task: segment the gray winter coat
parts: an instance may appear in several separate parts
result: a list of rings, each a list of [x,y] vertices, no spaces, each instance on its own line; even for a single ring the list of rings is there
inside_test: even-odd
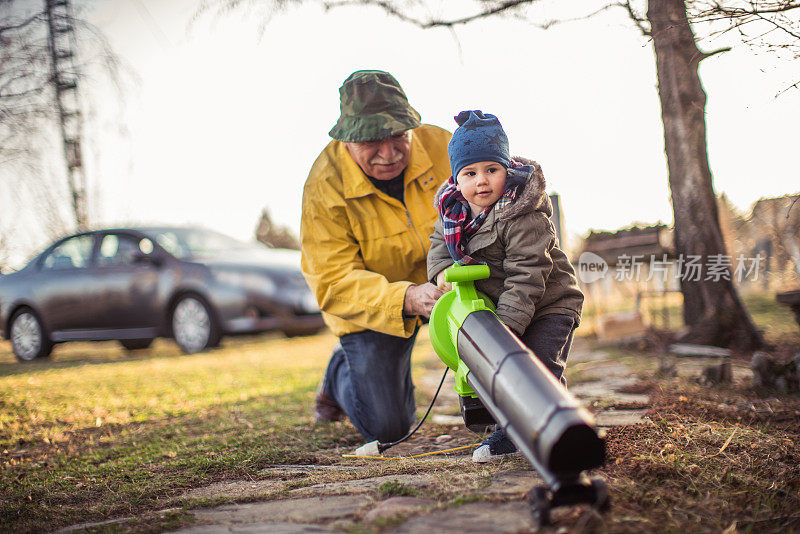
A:
[[[573,266],[559,246],[550,217],[552,213],[552,205],[545,191],[545,180],[539,164],[521,159],[517,160],[534,168],[527,183],[514,202],[501,208],[497,204],[477,232],[468,240],[465,253],[477,260],[486,263],[490,269],[490,278],[476,281],[476,288],[489,296],[497,306],[496,313],[500,319],[520,336],[535,318],[548,314],[562,314],[571,316],[579,324],[584,297],[578,286]],[[444,241],[441,218],[435,222],[427,262],[428,277],[434,284],[438,273],[454,264]],[[435,197],[436,207],[442,192],[444,184]]]

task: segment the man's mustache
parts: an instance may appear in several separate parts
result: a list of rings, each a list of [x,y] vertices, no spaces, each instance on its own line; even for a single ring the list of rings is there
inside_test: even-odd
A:
[[[403,154],[399,153],[398,155],[389,160],[385,159],[381,157],[377,157],[370,161],[370,164],[375,165],[391,165],[400,162],[403,158]]]

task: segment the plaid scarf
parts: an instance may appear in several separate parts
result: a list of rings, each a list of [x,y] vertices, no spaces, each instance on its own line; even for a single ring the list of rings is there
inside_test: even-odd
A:
[[[478,230],[485,221],[490,211],[494,208],[501,210],[515,201],[528,179],[534,168],[512,161],[511,165],[507,170],[507,175],[504,193],[496,203],[486,208],[479,214],[473,218],[467,201],[456,187],[457,183],[453,175],[449,178],[439,200],[438,206],[439,214],[442,220],[445,243],[453,260],[460,265],[473,265],[483,263],[476,260],[465,253],[466,244],[469,240]]]

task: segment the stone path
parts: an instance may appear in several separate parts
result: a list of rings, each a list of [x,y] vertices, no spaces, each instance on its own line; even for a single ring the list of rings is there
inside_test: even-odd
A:
[[[598,426],[606,428],[614,426],[629,425],[642,422],[649,399],[647,394],[625,393],[618,391],[639,381],[627,366],[619,362],[607,359],[602,351],[588,351],[584,340],[577,340],[576,347],[570,354],[568,366],[572,372],[578,371],[583,381],[569,387],[570,391],[587,405],[597,401],[608,407],[595,414]],[[616,409],[615,405],[630,406],[641,406],[641,408]]]
[[[515,468],[492,475],[489,486],[481,488],[467,482],[466,487],[471,490],[471,500],[479,500],[454,507],[444,507],[440,501],[428,497],[406,496],[391,497],[383,500],[367,491],[376,489],[383,482],[390,481],[420,489],[438,484],[430,475],[391,475],[335,484],[305,487],[299,494],[310,493],[322,489],[322,494],[299,498],[296,490],[283,499],[197,509],[192,512],[197,521],[205,524],[180,530],[179,534],[207,534],[269,532],[344,532],[354,526],[356,520],[373,527],[398,523],[390,532],[435,532],[455,528],[463,532],[527,532],[533,528],[530,511],[523,500],[528,490],[540,480],[520,459],[506,464]],[[503,524],[491,527],[496,520]],[[453,480],[455,486],[464,480]]]

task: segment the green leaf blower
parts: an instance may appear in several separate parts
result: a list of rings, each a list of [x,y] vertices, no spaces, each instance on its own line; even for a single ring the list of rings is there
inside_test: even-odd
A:
[[[604,512],[609,508],[608,492],[604,480],[598,477],[589,478],[584,472],[605,464],[605,442],[596,429],[593,416],[562,386],[540,360],[494,315],[494,306],[490,299],[476,290],[473,281],[489,277],[488,265],[450,267],[445,274],[445,280],[452,284],[453,289],[441,297],[433,308],[429,325],[431,342],[440,359],[455,372],[455,390],[460,396],[462,416],[467,427],[476,432],[483,432],[491,425],[498,424],[543,479],[545,485],[538,485],[531,490],[529,500],[535,520],[541,525],[549,524],[551,507],[587,503]]]

